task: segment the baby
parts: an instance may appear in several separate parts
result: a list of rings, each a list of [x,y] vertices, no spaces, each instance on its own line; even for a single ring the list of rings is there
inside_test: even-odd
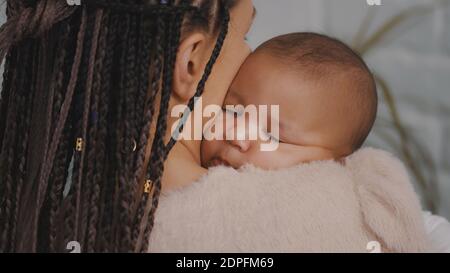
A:
[[[265,169],[277,169],[291,167],[302,163],[320,160],[334,160],[344,163],[343,159],[360,148],[372,129],[377,114],[377,94],[374,78],[363,60],[351,49],[340,41],[319,34],[309,33],[293,33],[271,39],[255,50],[244,63],[234,81],[226,97],[224,105],[279,105],[279,125],[278,148],[271,152],[261,151],[260,146],[263,140],[215,140],[202,142],[202,166],[207,167],[222,165],[230,166],[237,169],[246,164],[250,164]]]
[[[223,164],[234,168],[214,168],[198,181],[197,187],[175,193],[159,208],[159,230],[171,230],[171,238],[160,236],[149,245],[171,246],[170,251],[189,252],[361,252],[423,252],[429,250],[420,205],[403,164],[388,153],[370,148],[355,152],[361,147],[373,127],[377,111],[377,96],[374,78],[362,59],[346,45],[336,40],[322,35],[309,33],[294,33],[275,38],[263,44],[246,60],[231,86],[224,103],[225,116],[218,106],[213,108],[220,113],[204,130],[201,152],[202,165],[207,168]],[[257,122],[249,109],[269,107],[279,105],[279,111],[267,113],[267,121],[264,112]],[[271,151],[264,151],[268,143],[278,147]],[[258,167],[240,168],[247,164]],[[313,161],[325,161],[304,164]],[[278,169],[273,172],[266,169]]]
[[[358,151],[371,131],[377,114],[377,96],[374,78],[362,59],[346,45],[334,39],[322,35],[309,33],[294,33],[275,38],[263,44],[245,61],[229,90],[224,103],[225,115],[219,113],[210,125],[205,126],[201,150],[202,165],[207,168],[222,165],[229,166],[240,171],[229,168],[214,168],[185,194],[177,193],[162,206],[168,216],[164,221],[174,226],[166,226],[163,230],[179,230],[179,236],[172,236],[173,244],[164,241],[163,245],[174,245],[183,250],[237,252],[351,252],[422,252],[428,249],[420,205],[403,165],[390,154],[369,148]],[[252,118],[250,109],[267,107],[277,105],[278,111],[268,113],[266,122]],[[264,151],[268,143],[277,143],[277,148],[271,151]],[[241,168],[248,164],[259,168]],[[276,168],[277,172],[263,171]],[[328,161],[304,164],[313,161]]]

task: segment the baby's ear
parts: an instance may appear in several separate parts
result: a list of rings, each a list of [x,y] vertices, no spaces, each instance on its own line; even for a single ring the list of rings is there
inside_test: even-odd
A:
[[[206,48],[208,44],[206,40],[207,38],[202,32],[193,32],[183,39],[183,40],[180,44],[175,65],[173,79],[173,94],[180,103],[187,102],[195,93],[197,85],[203,74],[204,68],[207,61],[206,52],[210,51]]]

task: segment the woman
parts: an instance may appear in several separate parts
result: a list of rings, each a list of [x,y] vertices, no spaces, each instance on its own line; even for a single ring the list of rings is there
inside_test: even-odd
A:
[[[168,115],[174,104],[192,104],[192,96],[203,94],[205,104],[221,104],[227,89],[241,64],[250,51],[245,42],[245,36],[250,27],[254,11],[251,0],[139,1],[83,1],[80,6],[69,5],[66,0],[16,1],[7,1],[7,22],[0,30],[0,57],[7,56],[0,106],[0,201],[1,208],[0,251],[11,252],[64,251],[68,242],[75,241],[80,243],[83,252],[106,251],[145,251],[153,225],[153,218],[161,191],[167,191],[192,182],[205,171],[199,165],[199,144],[195,142],[180,143],[174,146],[166,163],[165,176],[162,183],[163,164],[169,150],[165,144],[170,140],[169,129],[174,121]]]

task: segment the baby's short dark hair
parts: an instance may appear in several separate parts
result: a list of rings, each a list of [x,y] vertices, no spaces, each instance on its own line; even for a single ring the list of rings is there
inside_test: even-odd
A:
[[[369,134],[374,124],[376,118],[378,105],[378,99],[375,80],[369,68],[360,56],[348,46],[339,40],[324,35],[313,33],[291,33],[274,38],[264,43],[256,49],[255,53],[261,52],[268,53],[277,58],[277,59],[319,81],[323,80],[339,73],[348,73],[349,77],[352,81],[352,85],[356,87],[351,92],[351,100],[348,102],[350,107],[356,111],[354,114],[359,116],[357,124],[352,130],[350,144],[353,151],[357,150],[362,146]]]

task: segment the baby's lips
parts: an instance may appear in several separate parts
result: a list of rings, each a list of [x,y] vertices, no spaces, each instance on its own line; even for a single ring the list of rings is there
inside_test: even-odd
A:
[[[223,166],[230,167],[231,165],[226,161],[216,157],[217,158],[213,158],[209,163],[208,166],[210,167]]]

